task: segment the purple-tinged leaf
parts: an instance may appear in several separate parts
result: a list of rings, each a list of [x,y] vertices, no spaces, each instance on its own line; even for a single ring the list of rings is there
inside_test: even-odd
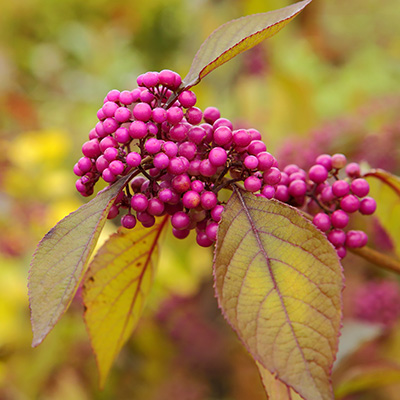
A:
[[[52,329],[69,306],[76,292],[87,267],[89,258],[93,251],[106,220],[108,212],[119,192],[129,180],[130,175],[121,179],[111,186],[98,193],[96,197],[57,223],[44,237],[40,242],[33,257],[29,274],[28,284],[33,336],[32,346],[35,347],[40,344]]]
[[[195,56],[188,74],[184,79],[182,85],[183,88],[189,88],[195,85],[203,78],[212,71],[237,55],[253,47],[262,41],[276,34],[311,2],[311,0],[305,0],[280,9],[264,13],[250,15],[225,23],[214,31],[203,43]]]

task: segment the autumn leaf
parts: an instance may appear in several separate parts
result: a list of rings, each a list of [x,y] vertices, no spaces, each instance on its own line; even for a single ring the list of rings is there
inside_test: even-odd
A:
[[[113,234],[97,253],[89,267],[83,286],[83,298],[85,306],[84,318],[89,334],[93,350],[96,356],[100,377],[100,386],[103,387],[108,374],[113,362],[137,325],[142,313],[146,299],[151,289],[158,258],[159,248],[159,239],[169,217],[165,217],[157,222],[152,228],[136,227],[131,230],[121,228],[117,233]]]
[[[305,400],[333,400],[333,394],[330,379],[330,374],[338,345],[338,338],[341,321],[341,294],[343,287],[342,269],[336,252],[325,236],[295,209],[278,201],[265,199],[236,189],[226,206],[219,228],[214,260],[215,289],[219,305],[224,315],[259,366],[265,384],[272,379],[276,379],[286,386],[288,391],[299,394]]]
[[[28,284],[33,336],[32,346],[34,347],[40,344],[52,329],[69,306],[77,290],[99,236],[106,220],[108,212],[114,200],[120,191],[131,177],[127,176],[99,193],[95,198],[57,223],[44,237],[40,242],[33,257],[29,274]]]
[[[309,4],[312,0],[305,0],[280,9],[264,13],[250,15],[225,23],[213,32],[203,43],[194,58],[189,72],[183,81],[182,86],[187,89],[197,84],[203,78],[215,69],[228,61],[237,55],[255,46],[264,40],[276,34]]]
[[[376,215],[383,227],[389,235],[395,246],[396,253],[400,258],[400,230],[399,226],[400,216],[400,178],[386,171],[379,169],[375,169],[365,175],[370,185],[370,191],[369,195],[375,199],[377,203],[377,209],[374,215]]]

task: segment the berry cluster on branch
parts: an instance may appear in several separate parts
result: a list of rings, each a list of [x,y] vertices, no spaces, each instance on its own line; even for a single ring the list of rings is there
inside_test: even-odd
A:
[[[111,90],[105,98],[103,106],[96,112],[99,121],[89,134],[89,139],[82,147],[83,157],[74,165],[74,172],[79,178],[76,183],[77,190],[84,196],[89,196],[93,193],[96,182],[101,179],[110,184],[125,175],[132,174],[133,178],[117,197],[108,214],[110,220],[122,214],[121,225],[129,229],[134,228],[138,220],[144,227],[151,227],[155,222],[155,217],[169,214],[174,236],[182,239],[188,236],[190,230],[196,229],[198,244],[205,247],[211,246],[215,241],[224,203],[218,196],[220,191],[237,182],[242,182],[247,191],[269,199],[273,198],[316,214],[313,223],[328,236],[342,258],[345,254],[345,247],[360,247],[366,243],[365,233],[357,231],[342,232],[348,222],[348,214],[359,211],[363,214],[372,214],[376,206],[374,200],[368,197],[368,183],[360,177],[359,167],[353,163],[346,167],[347,179],[339,179],[340,170],[346,165],[346,158],[342,155],[321,155],[307,173],[296,165],[289,165],[281,172],[274,156],[269,153],[259,131],[252,129],[234,129],[232,124],[227,118],[221,118],[220,111],[214,107],[208,107],[203,111],[196,106],[196,96],[191,90],[180,90],[181,77],[173,71],[165,70],[158,72],[147,72],[137,78],[138,87],[131,91]]]

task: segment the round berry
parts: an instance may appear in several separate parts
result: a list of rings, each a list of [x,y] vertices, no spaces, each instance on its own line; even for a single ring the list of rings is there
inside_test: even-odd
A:
[[[173,140],[174,141],[180,142],[186,139],[188,132],[189,129],[187,125],[182,123],[179,123],[171,128],[169,132],[169,138]]]
[[[159,140],[155,138],[151,138],[146,141],[144,146],[146,151],[150,154],[154,154],[158,153],[161,149],[161,144]]]
[[[101,140],[99,144],[100,150],[104,153],[107,148],[114,147],[114,148],[118,146],[118,144],[116,140],[111,136],[107,136]]]
[[[322,212],[315,215],[312,222],[313,222],[314,225],[323,232],[327,232],[331,227],[331,221],[330,216]]]
[[[332,168],[339,169],[343,168],[346,165],[347,161],[346,157],[342,154],[338,153],[332,156]]]
[[[302,180],[296,179],[289,184],[288,191],[291,196],[296,197],[304,196],[306,194],[307,188],[307,184]]]
[[[245,189],[250,192],[256,192],[261,189],[261,187],[262,183],[260,179],[253,175],[245,179],[244,184]]]
[[[205,230],[205,232],[207,236],[211,241],[215,242],[217,238],[218,225],[216,222],[212,222],[208,224]]]
[[[325,167],[327,171],[330,171],[332,168],[332,158],[330,155],[326,154],[321,154],[323,155],[319,155],[316,160],[316,164],[317,164],[321,165]]]
[[[246,168],[250,169],[250,170],[254,169],[258,167],[258,159],[256,156],[252,155],[245,157],[244,162],[243,162]]]
[[[173,125],[177,125],[182,120],[183,116],[183,112],[181,108],[174,106],[176,107],[172,107],[167,110],[167,121]]]
[[[107,100],[110,101],[115,102],[119,101],[120,95],[120,91],[116,89],[112,89],[114,90],[109,91],[106,97]]]
[[[191,230],[187,229],[177,230],[175,227],[174,229],[173,227],[172,232],[174,236],[175,237],[179,239],[184,239],[189,235],[190,231]]]
[[[186,213],[182,211],[178,211],[173,214],[171,218],[171,224],[175,229],[180,230],[184,230],[188,228],[190,224],[190,218]]]
[[[265,151],[266,152],[261,152],[257,154],[258,164],[258,169],[261,171],[265,171],[269,169],[274,165],[275,159],[270,153]]]
[[[143,194],[139,193],[132,196],[131,201],[131,208],[138,212],[143,212],[147,209],[148,205],[148,201],[147,197]]]
[[[137,218],[141,223],[143,227],[147,228],[152,227],[155,223],[155,217],[151,215],[146,212],[137,212]]]
[[[226,150],[220,147],[213,147],[208,156],[208,158],[211,164],[216,167],[220,166],[225,165],[225,164],[227,160],[227,154]]]
[[[119,123],[113,118],[107,118],[103,121],[103,125],[104,131],[106,134],[110,134],[114,133],[119,126]]]
[[[169,141],[162,143],[162,148],[165,154],[170,158],[176,157],[176,156],[178,153],[178,146],[173,142]]]
[[[196,97],[195,93],[189,90],[184,90],[186,91],[181,92],[179,96],[178,95],[178,100],[180,103],[184,108],[188,108],[193,107],[196,103]]]
[[[367,196],[369,192],[369,185],[368,183],[365,179],[359,178],[352,180],[350,187],[352,193],[360,198]]]
[[[172,159],[171,157],[169,164],[167,168],[168,173],[175,175],[180,175],[186,172],[189,166],[185,161],[184,157],[173,157]]]
[[[216,222],[220,222],[222,218],[222,214],[224,210],[224,206],[222,205],[217,205],[211,209],[210,214],[212,219]]]
[[[124,144],[128,143],[131,139],[128,129],[124,127],[119,127],[115,132],[115,138],[119,143]]]
[[[243,129],[238,129],[240,130],[235,130],[233,133],[233,143],[238,147],[246,147],[250,144],[251,140],[252,140],[250,135],[247,130]]]
[[[164,204],[160,199],[156,198],[151,198],[148,203],[147,209],[146,211],[151,215],[155,216],[159,216],[163,214],[164,210]]]
[[[328,172],[326,168],[322,165],[317,164],[312,166],[309,170],[309,177],[312,181],[316,183],[320,183],[324,182],[327,178],[328,176]]]
[[[102,173],[109,165],[109,161],[102,155],[103,156],[99,156],[96,160],[96,168],[98,172]]]
[[[172,188],[178,193],[183,193],[189,190],[190,188],[191,182],[189,176],[186,174],[176,175],[172,180],[171,183]]]
[[[366,215],[370,215],[374,213],[377,207],[376,201],[371,197],[365,197],[365,198],[361,200],[359,210],[361,214]]]
[[[141,157],[139,153],[135,152],[130,152],[126,157],[126,163],[131,167],[136,167],[140,165],[141,161]]]
[[[160,75],[156,72],[146,72],[146,73],[142,75],[142,84],[148,88],[152,88],[158,85],[159,83],[159,79],[158,75]]]
[[[109,168],[107,168],[102,171],[102,176],[103,180],[107,182],[108,183],[113,183],[116,179],[116,177]]]
[[[255,156],[262,152],[265,152],[266,150],[266,146],[264,142],[260,140],[252,140],[248,146],[247,150],[251,155],[255,155]]]
[[[352,230],[350,230],[346,235],[345,245],[349,248],[358,248],[362,247],[366,245],[368,241],[368,237],[366,233],[362,231]]]
[[[162,153],[157,153],[159,154],[156,154],[153,160],[154,167],[160,170],[167,168],[170,162],[170,160],[168,156],[166,154]]]
[[[200,196],[198,192],[192,190],[188,190],[190,191],[185,192],[182,198],[182,200],[183,206],[190,209],[195,208],[200,204]]]
[[[289,196],[288,189],[286,186],[282,185],[278,185],[275,190],[275,199],[280,200],[278,201],[286,202],[289,200]]]
[[[337,210],[332,213],[331,218],[332,225],[336,228],[342,229],[346,227],[348,225],[349,221],[349,215],[345,212],[342,210]]]
[[[184,142],[179,145],[178,153],[179,155],[184,157],[189,160],[193,160],[195,156],[197,151],[197,147],[195,143],[191,142]]]
[[[197,233],[196,240],[197,244],[198,244],[202,247],[210,247],[213,243],[213,241],[209,239],[209,238],[205,232],[204,232],[201,231]]]
[[[147,130],[147,126],[143,121],[137,120],[131,123],[129,127],[129,133],[132,139],[141,139],[147,136],[148,131]]]
[[[354,162],[352,163],[350,163],[346,166],[345,171],[348,176],[352,178],[357,178],[359,177],[361,173],[361,169],[359,164]]]
[[[202,110],[196,107],[192,107],[186,110],[185,116],[189,124],[196,125],[200,123],[202,119],[203,115]]]
[[[263,173],[263,181],[268,185],[274,186],[274,185],[278,184],[281,180],[281,173],[279,169],[275,167],[271,167],[271,168]]]
[[[80,158],[77,164],[78,167],[80,171],[81,171],[84,173],[89,172],[92,168],[93,164],[90,158],[86,157],[81,157],[83,158]]]
[[[127,90],[125,90],[121,92],[119,96],[119,100],[121,104],[128,105],[132,104],[134,100],[131,92]]]
[[[274,187],[269,185],[266,185],[262,188],[261,193],[265,198],[270,199],[274,198],[275,194],[275,189]]]
[[[200,162],[199,170],[200,174],[206,177],[212,177],[217,171],[217,167],[212,164],[209,159],[205,159]]]
[[[107,218],[108,219],[113,219],[118,216],[119,212],[119,208],[115,205],[112,205],[108,213]]]
[[[218,108],[214,107],[208,107],[204,110],[203,117],[204,119],[207,123],[212,124],[218,119],[220,118],[220,112]]]
[[[129,229],[130,229],[134,228],[136,224],[136,217],[130,214],[125,214],[121,219],[121,225],[126,228]]]
[[[123,163],[122,162],[118,160],[115,160],[111,162],[108,167],[111,172],[115,175],[119,175],[122,174],[125,168]]]
[[[350,194],[342,198],[340,202],[340,206],[342,210],[348,213],[353,213],[357,211],[359,209],[360,203],[359,199],[355,196]]]
[[[350,186],[347,181],[342,180],[338,180],[334,182],[332,186],[332,191],[333,195],[340,198],[346,196],[350,191]]]
[[[146,122],[150,119],[152,114],[152,110],[149,104],[145,103],[139,103],[134,106],[132,113],[135,118],[135,119],[141,121]]]
[[[213,192],[209,191],[204,191],[201,195],[201,206],[206,210],[210,210],[216,206],[218,201],[217,197]]]
[[[232,131],[229,127],[225,126],[219,126],[218,128],[214,130],[213,139],[215,143],[216,144],[220,146],[224,146],[229,144],[232,140],[233,136]]]
[[[343,230],[337,229],[333,229],[333,230],[329,232],[327,236],[329,241],[331,242],[333,246],[337,248],[344,245],[346,238],[346,234]]]
[[[92,140],[85,142],[82,147],[82,152],[86,157],[91,158],[97,158],[100,154],[101,152],[98,140],[96,139],[92,139]]]
[[[203,142],[207,135],[207,133],[205,129],[199,126],[195,126],[189,129],[187,134],[188,140],[198,145],[202,142]]]

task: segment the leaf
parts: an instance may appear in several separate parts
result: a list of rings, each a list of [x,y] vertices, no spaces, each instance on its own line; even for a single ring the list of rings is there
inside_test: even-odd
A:
[[[379,169],[375,169],[365,175],[370,185],[370,191],[369,195],[375,199],[377,203],[377,209],[374,215],[376,215],[383,227],[389,235],[393,242],[397,254],[400,258],[400,229],[399,225],[400,217],[400,178],[386,171]]]
[[[109,371],[115,358],[136,327],[143,311],[145,301],[152,285],[159,252],[158,241],[168,219],[166,216],[164,219],[157,222],[152,228],[136,227],[132,230],[121,229],[110,237],[97,253],[89,267],[84,283],[83,292],[83,298],[85,306],[84,318],[89,334],[93,350],[96,356],[100,377],[100,386],[103,387]]]
[[[274,376],[269,370],[265,368],[258,362],[256,362],[258,368],[262,379],[263,384],[268,394],[268,398],[271,400],[303,400],[301,396],[295,392],[292,388],[290,388],[285,384]]]
[[[226,206],[219,228],[214,261],[215,287],[219,305],[228,321],[253,357],[259,364],[283,384],[307,400],[333,400],[330,373],[337,349],[341,315],[341,294],[343,287],[342,269],[335,250],[323,234],[293,208],[275,200],[267,200],[236,189]],[[265,371],[260,369],[262,377]]]
[[[262,41],[276,34],[311,2],[311,0],[305,0],[280,9],[264,13],[250,15],[225,23],[214,31],[203,43],[195,56],[188,74],[183,81],[182,86],[187,89],[197,84],[203,78],[212,71],[237,55],[253,47]]]
[[[375,362],[374,364],[362,365],[351,368],[337,385],[335,392],[336,399],[341,399],[350,395],[369,390],[376,389],[392,384],[399,383],[400,381],[400,366],[393,363],[385,362]]]
[[[77,290],[104,224],[109,210],[115,198],[131,177],[127,176],[99,193],[96,197],[57,223],[40,241],[32,260],[28,282],[33,338],[32,347],[38,346],[52,329],[69,306]]]

